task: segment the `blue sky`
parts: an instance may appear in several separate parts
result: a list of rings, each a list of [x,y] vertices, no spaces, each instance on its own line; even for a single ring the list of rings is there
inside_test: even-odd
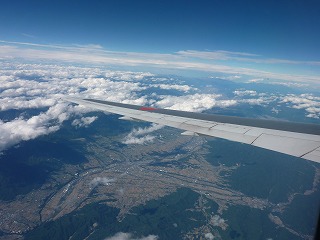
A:
[[[99,46],[105,50],[117,52],[133,52],[153,54],[172,54],[168,57],[175,58],[177,53],[188,53],[188,62],[207,63],[213,61],[212,57],[204,56],[203,52],[222,52],[227,53],[227,60],[225,55],[217,61],[216,55],[214,64],[221,63],[230,67],[237,67],[288,74],[319,75],[320,49],[320,14],[320,2],[316,0],[303,0],[233,1],[227,0],[193,1],[187,0],[165,1],[134,1],[130,0],[90,1],[44,1],[17,1],[13,0],[0,3],[0,40],[4,41],[0,45],[6,45],[10,42],[17,42],[65,46]],[[23,45],[26,49],[32,45]],[[36,46],[43,49],[47,46]],[[189,55],[192,49],[193,55]],[[10,44],[23,47],[17,44]]]

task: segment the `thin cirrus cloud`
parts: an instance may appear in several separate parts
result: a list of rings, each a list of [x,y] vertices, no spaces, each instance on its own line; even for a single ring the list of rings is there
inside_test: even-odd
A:
[[[281,59],[266,59],[255,54],[237,52],[223,51],[199,51],[189,50],[166,54],[156,53],[122,52],[112,51],[108,51],[98,45],[77,45],[69,46],[14,42],[0,41],[0,59],[10,59],[21,58],[26,59],[71,62],[97,64],[106,64],[122,66],[143,66],[181,70],[189,70],[207,72],[213,72],[231,75],[243,75],[252,78],[259,78],[319,84],[320,78],[317,74],[313,75],[285,73],[281,72],[260,70],[258,67],[241,67],[243,62],[252,63],[257,63],[265,65],[280,64],[295,65],[295,70],[298,66],[311,65],[320,65],[320,62],[314,61],[296,61]],[[228,62],[233,61],[238,63],[236,67]]]
[[[201,51],[191,50],[188,50],[184,51],[178,51],[177,54],[182,56],[198,58],[202,59],[221,60],[232,60],[239,61],[256,63],[273,64],[284,64],[305,65],[311,65],[320,66],[320,61],[297,61],[285,59],[263,58],[260,56],[256,54],[245,53],[241,52],[219,51]]]

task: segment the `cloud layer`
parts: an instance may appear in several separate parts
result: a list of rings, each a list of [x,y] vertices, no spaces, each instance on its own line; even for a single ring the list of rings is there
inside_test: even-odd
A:
[[[6,63],[0,71],[0,112],[11,110],[21,112],[19,117],[12,119],[9,118],[0,120],[0,151],[8,148],[22,141],[28,140],[57,131],[66,120],[77,117],[71,124],[76,127],[86,127],[98,118],[96,116],[84,117],[83,114],[94,110],[78,106],[74,106],[63,101],[59,98],[66,96],[80,94],[87,97],[94,97],[114,101],[137,104],[147,104],[146,98],[137,96],[137,92],[141,91],[145,89],[138,81],[153,74],[148,73],[136,72],[102,71],[96,68],[88,68],[59,66],[55,65],[23,64],[10,64]],[[30,116],[28,109],[37,109],[41,113]]]
[[[0,151],[15,145],[21,141],[25,141],[57,131],[67,119],[72,119],[72,125],[77,128],[82,127],[87,127],[98,118],[94,116],[83,116],[87,113],[95,110],[66,103],[59,98],[66,96],[77,96],[88,97],[118,102],[141,105],[150,105],[160,108],[197,112],[203,111],[217,107],[223,108],[245,104],[266,106],[271,103],[284,105],[290,108],[304,111],[307,117],[314,118],[320,118],[320,97],[310,94],[288,94],[284,95],[259,92],[248,89],[238,89],[233,92],[234,97],[228,98],[216,93],[203,93],[201,89],[186,84],[182,81],[171,78],[160,77],[148,72],[114,71],[96,68],[37,64],[28,64],[4,62],[0,72]],[[135,129],[126,136],[122,143],[129,144],[142,144],[153,141],[155,137],[149,133],[162,128],[153,124],[150,128]],[[156,88],[167,90],[171,89],[180,91],[179,96],[159,94]],[[279,113],[277,109],[273,107],[272,113]],[[6,114],[10,112],[17,112],[14,114]],[[29,111],[28,109],[37,111]]]
[[[202,51],[188,50],[165,54],[155,53],[121,52],[109,51],[100,47],[75,45],[71,46],[53,45],[48,45],[31,43],[0,41],[0,59],[18,59],[36,60],[59,61],[79,63],[108,65],[125,66],[137,66],[172,69],[179,70],[191,70],[207,72],[214,72],[229,75],[239,75],[246,76],[250,78],[258,78],[305,83],[311,83],[319,85],[320,80],[319,73],[317,66],[320,66],[320,61],[297,61],[282,59],[270,59],[264,58],[255,54],[247,53],[224,51]],[[287,73],[274,70],[266,71],[264,69],[277,69],[273,67],[280,64],[291,68]],[[298,68],[304,73],[295,74],[291,73]],[[312,66],[312,74],[310,74],[310,66]],[[309,66],[306,72],[304,66]],[[249,63],[251,68],[246,67]],[[234,62],[238,63],[235,66]]]

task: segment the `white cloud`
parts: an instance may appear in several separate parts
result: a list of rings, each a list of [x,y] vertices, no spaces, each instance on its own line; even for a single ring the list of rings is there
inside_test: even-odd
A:
[[[320,97],[315,96],[312,94],[302,94],[299,96],[306,98],[310,100],[319,101],[320,101]]]
[[[281,111],[280,110],[275,108],[274,106],[271,110],[273,113],[277,114]]]
[[[94,188],[99,185],[103,185],[107,186],[116,181],[113,179],[109,179],[105,177],[96,177],[90,182],[90,186],[93,188]]]
[[[156,102],[155,104],[157,107],[178,110],[194,112],[199,112],[216,107],[226,107],[234,105],[237,103],[235,100],[219,100],[220,96],[222,95],[212,94],[201,94],[197,93],[192,95],[176,96],[161,96],[162,100]]]
[[[135,72],[125,71],[127,72],[119,71],[106,71],[105,75],[107,78],[111,78],[116,80],[129,81],[140,81],[146,77],[151,77],[155,75],[149,72]]]
[[[235,66],[227,61],[238,61],[239,65],[243,62],[251,62],[260,63],[264,65],[273,64],[293,64],[297,66],[311,65],[315,66],[320,65],[320,62],[312,61],[295,61],[280,59],[263,59],[263,57],[248,53],[244,53],[223,51],[217,51],[211,52],[187,50],[169,54],[128,52],[120,52],[108,51],[100,48],[92,47],[63,46],[59,45],[46,45],[40,44],[0,41],[3,45],[0,48],[0,58],[5,59],[12,59],[19,58],[36,60],[59,61],[80,63],[101,64],[105,65],[107,64],[121,66],[142,66],[183,70],[194,70],[199,71],[220,73],[240,76],[244,75],[249,77],[279,80],[285,81],[305,83],[313,83],[319,85],[320,79],[319,75],[316,73],[312,75],[308,73],[305,75],[288,73],[270,72],[264,71],[257,68],[248,68]],[[207,61],[198,61],[196,58],[207,59]]]
[[[57,99],[53,99],[41,97],[37,97],[32,99],[27,99],[29,98],[22,96],[18,96],[20,97],[6,97],[0,98],[0,111],[2,111],[12,109],[21,109],[40,108],[48,107],[52,106],[57,103]],[[0,96],[2,95],[1,93]]]
[[[150,142],[151,142],[156,138],[153,136],[144,134],[148,134],[163,128],[163,125],[153,124],[149,127],[134,129],[126,136],[122,142],[125,144],[144,144]],[[145,135],[145,136],[141,136],[144,135]]]
[[[152,141],[156,138],[154,136],[148,135],[141,137],[136,137],[132,135],[128,135],[122,142],[122,143],[127,144],[140,144],[140,145],[150,142],[154,142]]]
[[[206,233],[205,235],[205,239],[212,240],[214,239],[214,235],[211,233]]]
[[[214,226],[218,226],[225,223],[225,220],[218,215],[214,215],[213,217],[212,215],[211,221]]]
[[[216,105],[218,107],[224,108],[236,105],[237,103],[237,101],[235,100],[219,100]]]
[[[215,215],[211,216],[210,222],[213,226],[217,226],[224,230],[226,230],[228,226],[225,220],[218,215]]]
[[[0,151],[10,147],[22,141],[30,140],[35,138],[39,136],[48,134],[58,130],[62,122],[69,118],[72,113],[74,112],[74,108],[63,103],[59,103],[49,108],[46,112],[45,112],[27,119],[23,119],[22,117],[6,122],[0,120],[0,133],[1,131],[0,140]]]
[[[260,105],[269,104],[271,101],[271,99],[267,98],[260,97],[260,98],[243,99],[242,99],[237,102],[244,103],[252,105]]]
[[[114,72],[95,68],[34,64],[4,63],[0,71],[0,111],[3,111],[15,109],[23,113],[19,118],[13,119],[1,120],[0,151],[12,146],[22,141],[33,139],[39,136],[51,133],[58,130],[63,122],[71,117],[78,115],[78,119],[74,120],[72,124],[78,127],[84,127],[93,122],[97,117],[83,117],[82,114],[96,110],[79,106],[72,106],[60,100],[61,97],[80,94],[84,97],[93,97],[113,101],[143,105],[149,101],[145,96],[137,96],[137,92],[147,89],[136,82],[122,80],[140,79],[150,75],[149,73],[118,71]],[[23,111],[27,109],[37,109],[43,113],[29,117],[24,117]],[[107,74],[112,75],[116,80],[110,77],[100,77]],[[32,112],[28,111],[28,115]]]
[[[318,105],[319,107],[310,107],[306,108],[306,111],[312,114],[319,114],[320,112],[320,102]]]
[[[310,99],[305,95],[297,95],[292,94],[285,96],[282,100],[283,103],[290,103],[294,104],[294,108],[300,109],[313,106],[319,106],[320,102],[314,101],[311,99]]]
[[[231,80],[237,80],[242,78],[242,76],[234,75],[230,75],[232,76],[228,76],[222,79]]]
[[[128,102],[133,101],[141,104],[145,104],[147,100],[142,97],[136,97],[135,92],[146,89],[138,83],[126,81],[118,81],[107,78],[100,77],[105,71],[95,68],[65,67],[52,65],[22,64],[16,67],[20,69],[10,70],[0,70],[0,74],[5,77],[0,86],[1,108],[2,110],[13,108],[22,108],[47,106],[51,104],[54,99],[67,95],[72,95],[81,93],[82,96],[93,96],[112,101],[124,101]],[[117,71],[112,74],[114,77],[121,78],[122,74],[128,76],[128,72],[121,72]],[[136,78],[140,78],[144,75],[138,71]],[[134,73],[130,72],[130,76],[135,77]],[[30,78],[36,79],[40,80],[30,80]],[[51,102],[47,102],[49,98]]]
[[[154,235],[150,235],[146,237],[137,238],[133,238],[131,233],[126,233],[120,232],[111,237],[104,239],[107,240],[157,240],[158,238],[158,237]]]
[[[242,97],[245,96],[256,96],[257,94],[257,92],[253,90],[237,90],[233,92],[234,94],[234,95]]]
[[[73,126],[80,127],[86,127],[96,120],[99,117],[94,116],[92,117],[82,117],[79,119],[75,119],[72,123]]]
[[[183,85],[173,84],[172,85],[168,84],[155,84],[150,86],[155,87],[156,87],[167,90],[176,90],[180,91],[187,92],[193,89],[193,88],[187,85]]]
[[[312,94],[304,94],[298,95],[291,94],[284,96],[281,101],[282,103],[286,103],[288,107],[294,108],[297,109],[304,109],[306,112],[306,116],[312,118],[320,118],[320,97],[313,96]]]
[[[254,78],[256,79],[251,79],[246,82],[250,83],[258,83],[263,81],[265,79],[261,78]]]
[[[135,136],[140,136],[146,134],[151,133],[160,129],[163,128],[163,125],[156,124],[152,124],[150,127],[140,128],[132,130],[131,134],[133,134]]]
[[[311,114],[307,114],[306,117],[318,119],[320,118],[319,116],[320,114],[316,114],[310,113]]]
[[[251,105],[266,105],[277,100],[278,100],[279,97],[275,95],[266,93],[258,93],[257,91],[251,90],[242,89],[238,89],[233,92],[238,103],[243,103]]]
[[[77,95],[118,102],[141,105],[153,104],[157,107],[195,112],[199,112],[216,107],[226,107],[233,106],[238,103],[257,104],[263,105],[276,100],[276,96],[258,94],[251,90],[235,90],[237,97],[233,99],[224,99],[218,94],[203,94],[199,93],[176,96],[165,95],[159,96],[155,93],[149,96],[143,95],[149,88],[155,86],[165,89],[174,89],[186,92],[199,90],[183,84],[157,84],[157,76],[147,72],[113,71],[96,68],[37,64],[28,64],[4,62],[0,71],[0,111],[16,109],[18,113],[22,113],[20,117],[13,119],[1,119],[0,151],[17,144],[21,141],[29,140],[58,130],[64,121],[74,117],[78,118],[71,123],[76,127],[86,126],[94,121],[96,117],[86,117],[82,115],[96,110],[79,106],[74,106],[61,102],[60,97]],[[307,117],[319,118],[320,97],[309,94],[289,95],[281,98],[282,102],[293,108],[305,110]],[[153,141],[155,137],[149,134],[156,128],[151,126],[150,130],[137,129],[132,132],[125,138],[124,143],[129,144],[142,144]],[[27,109],[39,109],[33,116],[22,114]],[[242,96],[250,96],[250,99],[241,99]],[[152,83],[143,80],[152,78]],[[157,102],[150,98],[159,99]],[[165,81],[172,81],[166,77]]]

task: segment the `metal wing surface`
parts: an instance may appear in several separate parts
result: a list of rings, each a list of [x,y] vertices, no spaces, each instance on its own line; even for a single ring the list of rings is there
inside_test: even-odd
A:
[[[298,157],[320,163],[320,125],[314,124],[295,123],[291,122],[236,117],[189,112],[154,108],[106,101],[93,99],[86,99],[66,97],[65,100],[92,108],[125,116],[121,119],[128,119],[139,120],[156,123],[184,130],[184,135],[203,135],[215,137],[243,143]]]

